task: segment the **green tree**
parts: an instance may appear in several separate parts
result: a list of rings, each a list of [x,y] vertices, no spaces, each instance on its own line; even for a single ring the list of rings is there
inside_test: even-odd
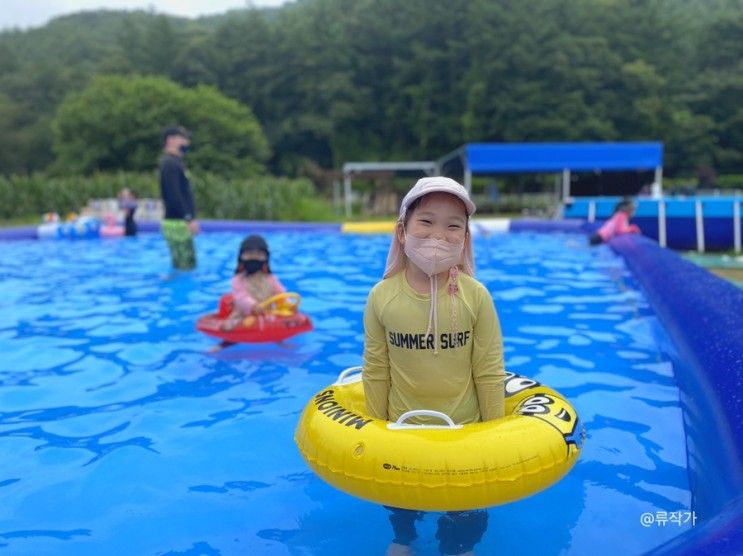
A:
[[[469,141],[593,141],[662,140],[666,146],[668,174],[691,174],[699,164],[713,165],[719,172],[743,173],[743,109],[738,99],[743,95],[743,0],[427,0],[301,0],[276,9],[245,9],[194,21],[144,12],[87,12],[58,18],[38,30],[0,32],[0,124],[11,153],[0,157],[0,173],[40,170],[52,161],[50,121],[64,98],[85,89],[94,75],[163,76],[189,88],[206,83],[253,111],[274,150],[268,163],[275,172],[294,174],[308,159],[325,169],[353,159],[402,159],[435,157]],[[60,144],[58,168],[151,164],[160,119],[187,121],[180,111],[144,103],[131,124],[136,129],[153,125],[132,143],[107,137],[106,154],[80,163],[60,155],[68,148]],[[196,135],[194,159],[203,156],[233,172],[218,146],[201,143],[207,137]]]
[[[740,39],[743,34],[743,13],[727,13],[719,19],[714,21],[704,30],[699,51],[698,66],[700,70],[693,82],[693,94],[690,100],[690,106],[698,113],[704,114],[714,122],[716,134],[714,148],[712,152],[712,162],[719,169],[733,173],[743,173],[743,107],[740,100],[743,96],[743,43]]]
[[[224,174],[254,175],[263,171],[263,164],[269,154],[269,148],[260,126],[249,109],[208,86],[186,89],[164,78],[104,76],[96,78],[82,91],[66,98],[57,111],[53,123],[53,147],[56,154],[55,171],[62,173],[83,173],[119,170],[140,171],[154,168],[160,151],[160,133],[164,127],[178,123],[193,131],[193,151],[189,156],[189,167],[196,170],[212,171]]]

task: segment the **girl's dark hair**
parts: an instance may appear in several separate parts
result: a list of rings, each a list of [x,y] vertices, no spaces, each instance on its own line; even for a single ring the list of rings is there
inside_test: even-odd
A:
[[[616,205],[614,209],[614,213],[621,211],[625,212],[626,211],[634,208],[634,203],[631,199],[625,198]]]
[[[425,195],[413,200],[411,204],[407,208],[404,219],[403,224],[406,228],[408,222],[412,215],[414,211],[418,208],[421,203],[421,201]]]
[[[242,273],[243,269],[241,258],[242,253],[246,251],[263,251],[266,255],[266,272],[271,273],[269,264],[270,254],[267,243],[264,238],[258,235],[249,235],[241,242],[237,258],[237,265],[235,270],[235,274]]]

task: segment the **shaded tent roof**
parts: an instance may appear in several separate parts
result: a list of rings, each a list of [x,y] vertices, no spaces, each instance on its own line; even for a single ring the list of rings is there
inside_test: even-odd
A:
[[[662,166],[663,144],[659,142],[612,143],[472,143],[464,145],[458,154],[463,154],[470,171],[475,174],[495,173],[540,172],[559,172],[565,170],[579,171],[653,169]]]
[[[457,172],[449,164],[458,165],[463,173],[463,184],[470,192],[472,187],[472,176],[479,175],[513,173],[562,173],[562,199],[570,198],[571,172],[634,171],[654,170],[654,182],[660,190],[662,181],[663,144],[659,142],[606,142],[592,143],[583,143],[471,143],[463,145],[437,161],[439,170],[447,176]]]
[[[563,174],[562,195],[564,199],[570,196],[570,171],[633,170],[655,170],[655,180],[660,184],[662,177],[663,144],[659,142],[602,142],[596,143],[468,143],[436,161],[375,162],[350,162],[343,165],[344,197],[346,215],[351,216],[353,176],[372,171],[419,171],[429,175],[437,174],[452,175],[444,169],[450,163],[461,164],[464,174],[463,185],[471,192],[473,174],[524,173],[547,173],[558,172]]]

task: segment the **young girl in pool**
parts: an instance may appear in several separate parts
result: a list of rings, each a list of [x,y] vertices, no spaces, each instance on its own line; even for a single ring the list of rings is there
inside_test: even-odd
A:
[[[615,206],[614,212],[610,219],[606,221],[590,239],[590,244],[595,245],[606,242],[615,236],[627,233],[640,233],[640,229],[634,224],[628,224],[635,212],[636,208],[634,202],[629,198],[625,198]]]
[[[504,368],[501,329],[492,299],[487,289],[473,277],[473,253],[468,219],[476,209],[464,187],[447,177],[430,177],[419,180],[403,199],[383,278],[370,292],[364,315],[365,335],[363,383],[368,413],[376,418],[393,421],[408,410],[432,409],[448,414],[458,425],[496,419],[504,415]],[[442,554],[467,554],[479,542],[487,524],[487,512],[482,511],[448,512],[439,519],[437,536]],[[389,507],[392,512],[390,518],[395,536],[387,554],[410,554],[409,544],[416,538],[415,521],[423,516],[420,512]],[[423,416],[410,422],[441,424]]]
[[[275,275],[271,273],[269,262],[269,251],[267,243],[261,236],[252,235],[245,238],[240,246],[235,274],[232,280],[232,290],[234,305],[232,312],[222,325],[222,329],[229,330],[234,328],[248,316],[261,315],[264,311],[259,303],[275,295],[285,292],[285,288]]]

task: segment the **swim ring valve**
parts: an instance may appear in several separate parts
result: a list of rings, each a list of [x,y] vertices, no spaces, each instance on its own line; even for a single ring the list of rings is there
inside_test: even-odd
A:
[[[423,410],[413,410],[403,413],[396,422],[387,424],[387,428],[391,430],[410,429],[450,429],[454,430],[462,428],[462,425],[456,425],[449,415],[438,411],[421,409]],[[417,424],[405,423],[408,418],[423,416],[438,418],[446,422],[448,425],[437,425]]]
[[[353,366],[355,367],[350,367],[342,371],[339,375],[334,385],[341,386],[339,385],[349,384],[357,382],[361,380],[361,375],[363,368],[362,366]],[[355,374],[355,372],[359,374],[355,376],[351,376]],[[352,378],[347,378],[350,376]]]

